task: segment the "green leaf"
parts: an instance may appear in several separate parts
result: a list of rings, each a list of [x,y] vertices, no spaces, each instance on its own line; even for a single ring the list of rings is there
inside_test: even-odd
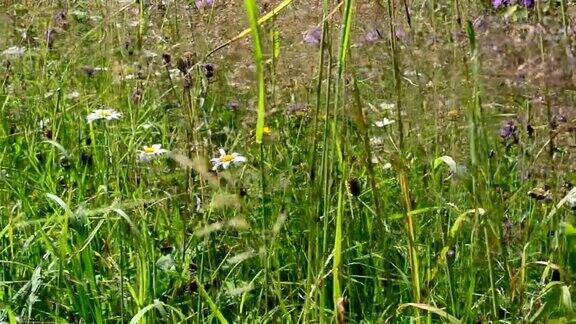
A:
[[[449,156],[442,156],[440,157],[435,159],[433,163],[433,169],[435,170],[443,163],[444,163],[449,167],[452,172],[456,172],[457,170],[457,165],[453,158]]]

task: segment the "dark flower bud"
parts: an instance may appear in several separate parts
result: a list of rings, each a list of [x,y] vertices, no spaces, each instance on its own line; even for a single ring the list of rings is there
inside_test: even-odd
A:
[[[559,270],[557,269],[553,269],[552,271],[551,280],[554,281],[561,281],[561,275]]]
[[[48,139],[52,139],[53,137],[53,133],[51,128],[46,128],[44,132],[44,137]]]
[[[246,189],[242,187],[242,189],[241,187],[239,191],[239,195],[242,199],[243,198],[247,196],[247,191]]]
[[[526,128],[527,133],[529,137],[530,138],[532,139],[534,135],[534,131],[535,131],[532,125],[528,124]]]
[[[163,57],[164,64],[169,66],[171,63],[171,59],[172,61],[171,55],[167,53],[163,53],[165,54],[162,54],[162,59]]]
[[[351,194],[356,197],[360,195],[361,193],[361,184],[358,178],[354,177],[352,177],[348,179],[348,189],[350,193]]]
[[[213,77],[215,73],[215,69],[213,65],[211,64],[206,64],[202,67],[204,68],[204,72],[205,76],[209,79]]]
[[[91,154],[86,152],[82,152],[80,160],[83,165],[86,166],[92,166],[93,164],[93,159]]]

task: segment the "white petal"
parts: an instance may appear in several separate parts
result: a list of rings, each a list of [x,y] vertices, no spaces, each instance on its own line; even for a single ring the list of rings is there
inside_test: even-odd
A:
[[[217,171],[218,167],[222,164],[221,163],[217,163],[213,166],[212,171]]]
[[[226,155],[226,153],[224,149],[220,148],[219,151],[220,155],[222,156]]]
[[[160,151],[161,149],[161,144],[153,144],[151,147],[156,151]]]
[[[209,161],[214,164],[218,164],[220,163],[220,159],[218,158],[214,158]]]
[[[140,151],[138,155],[138,160],[141,162],[146,162],[150,161],[150,159],[145,152]]]
[[[92,121],[100,119],[100,116],[94,113],[92,113],[87,116],[87,120],[88,122],[92,122]]]
[[[227,162],[223,162],[222,165],[224,169],[228,169],[228,166],[229,168],[231,162],[229,161]]]
[[[392,124],[396,121],[391,119],[385,118],[382,120],[373,122],[374,126],[379,127],[379,128],[387,126]]]
[[[239,163],[246,162],[247,160],[247,158],[243,156],[238,155],[238,156],[235,157],[234,160],[235,163]]]

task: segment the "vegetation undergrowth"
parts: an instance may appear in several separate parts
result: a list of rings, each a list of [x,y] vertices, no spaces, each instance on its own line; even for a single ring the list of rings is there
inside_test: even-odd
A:
[[[567,323],[575,320],[572,282],[576,268],[576,198],[574,158],[576,143],[574,44],[576,5],[564,0],[520,1],[352,0],[284,1],[116,1],[5,1],[0,4],[0,296],[0,323],[65,322],[105,323],[208,322],[332,322]]]

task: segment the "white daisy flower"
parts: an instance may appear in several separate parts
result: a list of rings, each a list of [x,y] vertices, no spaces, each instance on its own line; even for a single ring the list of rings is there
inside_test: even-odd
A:
[[[139,161],[143,162],[147,162],[151,160],[160,155],[164,154],[168,152],[168,150],[162,148],[160,144],[154,144],[151,146],[145,146],[144,145],[143,150],[138,151],[138,157]]]
[[[112,109],[97,109],[90,113],[87,117],[87,121],[90,123],[96,120],[103,119],[107,120],[108,121],[115,119],[119,119],[122,117],[122,113],[119,112]]]
[[[213,171],[217,170],[222,165],[223,169],[227,169],[230,165],[231,164],[240,164],[247,161],[246,157],[243,156],[237,153],[227,154],[225,150],[223,149],[219,149],[220,157],[214,158],[209,161],[214,165],[212,169]]]
[[[396,121],[391,119],[385,118],[384,119],[377,121],[374,122],[373,125],[380,128],[385,127],[394,123]]]

